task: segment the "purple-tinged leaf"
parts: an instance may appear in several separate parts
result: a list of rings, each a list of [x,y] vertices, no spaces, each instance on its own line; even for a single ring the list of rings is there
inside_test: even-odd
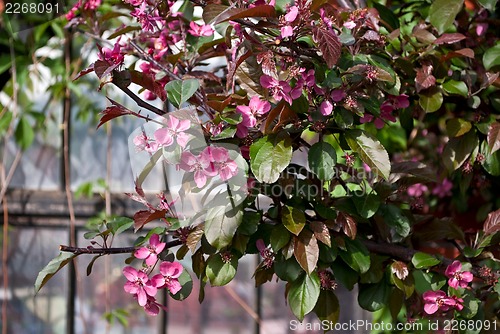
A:
[[[483,228],[485,235],[493,234],[494,233],[500,231],[500,209],[497,210],[489,213],[484,223]]]
[[[327,28],[322,26],[314,26],[313,29],[313,38],[318,47],[322,54],[322,56],[326,62],[328,67],[331,68],[337,63],[340,57],[342,44],[338,36]]]
[[[316,266],[317,262],[319,258],[319,248],[316,237],[314,235],[309,229],[303,229],[299,236],[295,238],[294,256],[301,267],[305,270],[307,274],[311,274],[314,270]]]
[[[427,89],[434,86],[436,82],[436,80],[432,73],[433,66],[424,64],[422,67],[416,70],[415,86],[417,91],[417,93],[425,89]]]
[[[438,37],[434,42],[434,44],[438,45],[445,44],[452,44],[460,41],[465,39],[466,38],[463,34],[459,33],[446,33]]]
[[[500,122],[491,123],[488,133],[487,141],[490,148],[490,154],[492,154],[498,150],[500,149]]]
[[[94,64],[91,64],[90,66],[84,69],[77,74],[77,76],[72,80],[75,81],[81,77],[85,75],[94,71]]]

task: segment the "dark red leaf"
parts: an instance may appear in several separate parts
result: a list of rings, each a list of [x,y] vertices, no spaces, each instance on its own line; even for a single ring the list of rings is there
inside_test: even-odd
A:
[[[278,130],[282,126],[289,123],[294,120],[298,118],[296,114],[284,100],[281,100],[277,106],[270,111],[263,126],[262,132],[266,134],[274,132]],[[279,120],[276,122],[275,122],[277,118]]]
[[[322,54],[329,68],[333,68],[333,67],[338,61],[340,57],[341,53],[341,49],[342,45],[338,36],[327,28],[323,26],[314,26],[313,29],[313,36],[314,40]]]
[[[417,92],[421,92],[420,91],[431,87],[435,85],[436,81],[435,77],[432,74],[433,65],[427,65],[425,64],[420,68],[416,70],[417,74],[416,73],[415,84]]]
[[[441,59],[443,62],[455,57],[462,57],[475,58],[475,54],[473,50],[469,48],[465,48],[458,50],[449,52],[444,56]]]
[[[295,240],[294,255],[297,261],[307,274],[309,274],[313,272],[316,266],[319,256],[319,249],[318,244],[316,238],[312,232],[307,229],[303,229],[299,236],[294,238]]]
[[[132,82],[150,91],[159,97],[163,101],[167,99],[166,92],[163,86],[156,81],[154,79],[151,75],[146,74],[137,71],[131,70],[130,73],[130,78]]]
[[[140,210],[135,213],[133,218],[134,220],[134,225],[135,231],[137,231],[143,227],[146,224],[152,221],[164,218],[167,212],[166,210],[158,210],[152,211],[144,210]]]
[[[312,221],[310,225],[311,229],[313,231],[315,238],[331,248],[331,242],[330,233],[327,226],[322,222],[318,221]]]
[[[214,74],[215,73],[204,71],[199,70],[197,71],[191,71],[190,70],[189,75],[194,77],[197,78],[205,80],[210,81],[216,82],[220,84],[222,83],[221,78]]]
[[[485,235],[493,234],[494,233],[500,231],[500,208],[496,211],[490,212],[487,217],[487,218],[484,223],[483,228]]]
[[[257,58],[257,63],[262,65],[262,72],[267,75],[274,77],[278,77],[277,72],[276,65],[274,59],[274,55],[272,51],[268,50],[269,51],[262,52],[257,55],[256,60]]]
[[[101,112],[102,115],[99,123],[97,127],[98,128],[108,121],[117,117],[125,115],[132,114],[130,110],[129,110],[125,107],[117,102],[113,100],[108,98],[108,99],[112,104],[112,105]]]
[[[100,79],[109,74],[119,65],[112,65],[105,61],[99,60],[97,60],[93,65],[94,71],[98,77]]]
[[[488,133],[487,141],[490,148],[490,154],[492,154],[498,150],[500,149],[500,122],[491,123]]]
[[[438,45],[443,44],[452,44],[460,41],[466,38],[463,34],[459,33],[446,33],[438,37],[434,42],[434,44]]]
[[[263,17],[275,17],[276,15],[274,6],[266,5],[260,5],[248,9],[240,8],[228,7],[215,17],[211,20],[213,21],[207,24],[218,24],[226,21],[246,18]],[[204,9],[206,10],[211,4]],[[220,5],[217,5],[218,7],[220,9]]]
[[[357,232],[357,228],[356,223],[353,218],[349,215],[345,213],[339,212],[336,221],[337,225],[341,228],[346,236],[353,240],[356,238]]]
[[[83,70],[78,73],[78,75],[72,80],[74,81],[85,75],[94,71],[94,64],[91,64],[90,66]]]

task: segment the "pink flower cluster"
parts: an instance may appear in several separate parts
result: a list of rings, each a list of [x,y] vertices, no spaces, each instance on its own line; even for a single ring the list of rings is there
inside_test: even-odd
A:
[[[455,309],[459,311],[463,310],[463,299],[453,296],[449,297],[444,291],[439,290],[437,291],[428,291],[423,294],[424,306],[424,311],[428,314],[433,314],[438,311],[446,312],[452,309]]]
[[[438,311],[446,312],[452,309],[460,311],[463,309],[463,299],[456,296],[449,296],[443,291],[440,290],[436,291],[428,291],[423,294],[424,306],[424,311],[428,314],[433,314]],[[446,268],[445,275],[449,278],[448,283],[450,287],[455,289],[460,288],[466,288],[473,279],[472,273],[467,271],[462,271],[462,265],[459,261],[455,261]]]
[[[361,124],[374,121],[373,122],[377,129],[382,129],[386,121],[396,122],[396,119],[392,112],[397,109],[407,108],[409,105],[409,100],[407,94],[402,94],[398,96],[391,96],[385,101],[384,101],[380,107],[380,114],[377,118],[373,115],[366,113],[360,119]]]
[[[167,244],[160,242],[158,234],[153,234],[151,238],[148,246],[139,248],[134,254],[137,259],[144,259],[147,267],[142,270],[137,270],[130,266],[124,267],[123,272],[128,281],[124,284],[124,290],[128,293],[132,294],[136,299],[139,305],[143,307],[147,314],[156,315],[159,313],[160,307],[166,311],[166,307],[157,302],[155,296],[159,289],[167,288],[171,294],[175,294],[182,289],[178,279],[183,270],[182,264],[175,262],[162,262],[159,267],[159,273],[149,278],[145,271],[152,267],[158,260],[158,256]]]
[[[209,178],[219,175],[222,181],[227,181],[238,173],[238,166],[234,160],[230,159],[228,150],[222,147],[215,147],[209,146],[197,155],[195,155],[188,151],[183,152],[181,156],[181,161],[178,167],[183,170],[194,173],[194,180],[198,188],[201,188],[205,186]]]
[[[249,128],[254,127],[257,123],[257,117],[262,116],[270,111],[271,106],[269,102],[260,100],[259,96],[255,96],[251,98],[248,106],[236,106],[236,113],[242,114],[242,122],[237,125],[237,130],[236,134],[239,138],[243,138],[248,136]]]

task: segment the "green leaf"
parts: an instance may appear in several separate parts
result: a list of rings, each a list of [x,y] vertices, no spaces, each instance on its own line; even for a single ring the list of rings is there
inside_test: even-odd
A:
[[[441,92],[439,91],[432,91],[429,93],[425,93],[419,94],[419,103],[422,108],[428,113],[431,113],[436,111],[439,110],[443,102],[443,96]]]
[[[492,47],[485,51],[483,55],[483,64],[486,70],[490,70],[491,68],[495,66],[500,65],[500,43],[497,43],[496,45]]]
[[[400,24],[398,19],[391,9],[381,4],[374,2],[373,5],[377,10],[380,16],[382,23],[383,23],[387,25],[392,28],[392,30],[398,29]]]
[[[95,255],[89,263],[87,267],[86,272],[87,276],[90,276],[94,264],[97,259],[102,256],[100,253],[99,255]]]
[[[187,79],[185,80],[176,80],[168,82],[165,86],[167,93],[168,99],[175,107],[180,108],[180,106],[192,97],[200,86],[198,79]]]
[[[112,234],[115,235],[119,234],[127,230],[133,226],[134,224],[134,220],[127,217],[117,217],[108,223],[108,227],[110,228]]]
[[[0,119],[0,135],[7,131],[11,123],[13,117],[13,113],[9,111],[8,111],[4,113],[4,114]]]
[[[432,25],[437,29],[440,34],[444,33],[446,30],[452,26],[458,13],[459,13],[462,8],[464,0],[435,0],[432,4],[429,10],[430,16],[429,18]]]
[[[299,321],[303,320],[305,315],[312,311],[318,300],[320,293],[320,281],[316,272],[314,272],[310,275],[304,275],[299,279],[291,283],[287,298],[290,308]]]
[[[15,131],[15,138],[17,143],[18,143],[22,150],[27,150],[25,149],[29,148],[33,141],[35,136],[32,125],[30,123],[27,119],[26,117],[22,116],[20,119]]]
[[[352,199],[355,205],[357,211],[360,216],[366,219],[371,218],[377,211],[380,205],[380,199],[378,195],[373,193],[371,193],[364,196],[353,196]]]
[[[274,269],[276,274],[281,280],[291,282],[296,281],[299,277],[305,271],[301,267],[297,262],[294,257],[288,258],[290,259],[280,261],[276,260],[274,264]]]
[[[290,234],[287,228],[283,225],[278,225],[274,226],[271,232],[270,239],[270,243],[273,250],[275,252],[279,251],[282,248],[290,241]]]
[[[221,286],[225,285],[231,281],[234,277],[236,273],[238,264],[238,259],[234,256],[231,257],[231,260],[226,263],[223,261],[220,253],[212,255],[207,261],[206,268],[206,274],[212,286]]]
[[[500,176],[500,149],[493,154],[487,154],[486,157],[485,161],[483,163],[483,167],[490,175],[495,176]]]
[[[490,11],[495,11],[496,5],[498,0],[478,0],[478,1],[482,6]]]
[[[426,253],[420,252],[418,252],[413,255],[412,260],[412,264],[413,264],[415,268],[419,269],[424,268],[428,268],[439,264],[442,262],[433,256]]]
[[[322,290],[319,297],[317,302],[314,308],[314,312],[318,317],[322,321],[327,321],[331,329],[338,322],[340,313],[340,307],[338,299],[333,291],[329,290]]]
[[[354,152],[358,153],[362,161],[366,163],[371,168],[373,172],[387,180],[389,176],[391,167],[389,157],[387,152],[380,142],[373,136],[361,130],[351,130],[346,133],[346,140],[349,146]]]
[[[294,255],[297,261],[307,274],[311,274],[314,270],[316,266],[319,256],[319,249],[317,240],[312,232],[308,229],[304,229],[299,236],[295,238],[294,249]]]
[[[449,94],[451,94],[460,95],[467,98],[469,93],[467,85],[462,81],[448,80],[442,86],[445,92]]]
[[[211,245],[219,250],[229,245],[230,244],[235,233],[243,218],[243,211],[240,206],[230,210],[230,206],[217,206],[208,210],[207,216],[204,228],[206,239]]]
[[[446,283],[446,279],[444,276],[430,272],[425,272],[421,270],[413,270],[412,272],[415,282],[415,289],[420,295],[429,290],[435,291],[441,289]]]
[[[310,149],[308,154],[308,158],[309,166],[312,172],[317,175],[320,180],[326,181],[331,180],[335,176],[336,154],[335,150],[332,145],[326,142],[316,142]]]
[[[359,288],[358,301],[359,304],[362,308],[372,312],[379,310],[385,306],[388,302],[391,290],[390,286],[384,281],[386,280],[382,280],[378,283],[374,284],[360,284]]]
[[[333,263],[331,264],[331,268],[336,280],[342,284],[346,288],[349,290],[352,290],[358,281],[359,277],[358,273],[355,271],[343,261],[338,259]]]
[[[383,222],[388,225],[391,229],[391,238],[393,242],[400,242],[410,234],[411,230],[410,222],[408,218],[402,213],[401,209],[394,205],[390,204],[388,205],[383,205],[380,210],[380,214],[383,218]]]
[[[463,135],[470,131],[472,127],[471,123],[463,119],[459,118],[453,118],[449,120],[448,120],[446,124],[446,126],[447,132],[450,137],[458,137]]]
[[[35,293],[38,293],[43,286],[61,269],[73,259],[77,256],[76,254],[67,252],[61,252],[58,256],[50,261],[39,273],[36,280],[34,287],[35,287]]]
[[[291,138],[285,133],[275,135],[269,135],[262,138],[252,144],[250,148],[251,168],[257,180],[264,183],[273,183],[277,181],[281,172],[288,166],[291,160],[293,151],[291,143]]]
[[[474,131],[469,131],[464,135],[459,137],[451,138],[445,146],[442,156],[442,160],[449,172],[452,172],[460,167],[469,157],[478,144],[478,140],[477,136]]]
[[[346,238],[343,240],[345,241],[346,251],[340,250],[339,253],[340,257],[353,269],[357,272],[362,273],[366,273],[370,268],[371,261],[369,252],[362,242],[358,240],[353,240]]]
[[[296,235],[299,235],[305,225],[306,221],[305,215],[303,211],[297,208],[289,206],[284,206],[282,212],[282,221],[284,226],[292,233]]]

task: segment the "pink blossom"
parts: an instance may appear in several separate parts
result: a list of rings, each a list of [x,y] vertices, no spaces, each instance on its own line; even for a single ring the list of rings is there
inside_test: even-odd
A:
[[[151,266],[155,264],[158,258],[158,256],[164,249],[166,244],[161,242],[158,234],[153,234],[150,239],[149,245],[145,247],[140,248],[135,251],[134,255],[136,258],[145,260],[146,265]]]
[[[175,141],[183,148],[186,146],[189,139],[189,135],[184,132],[190,128],[191,124],[189,120],[180,120],[173,116],[169,116],[166,121],[166,127],[159,129],[155,131],[154,136],[159,145],[166,147],[171,146]]]
[[[183,268],[181,264],[177,262],[162,262],[159,269],[160,273],[152,277],[152,282],[156,288],[167,288],[172,294],[176,294],[182,287],[178,280],[183,270]]]
[[[156,10],[152,12],[147,10],[147,0],[141,3],[140,7],[136,7],[130,14],[132,16],[136,18],[141,25],[143,30],[148,31],[153,31],[157,21],[163,20],[158,15]]]
[[[348,20],[350,21],[347,21],[342,25],[346,28],[350,30],[351,30],[356,27],[356,23],[354,21]]]
[[[448,179],[444,178],[442,182],[437,184],[432,191],[432,194],[437,196],[441,198],[443,198],[451,195],[452,193],[451,191],[453,187],[453,183]]]
[[[148,296],[146,303],[143,307],[145,311],[148,315],[155,316],[159,314],[159,312],[160,308],[164,310],[165,312],[167,311],[167,307],[158,303],[155,297]]]
[[[288,25],[281,27],[280,32],[281,30],[281,37],[282,39],[293,36],[293,27],[292,27]]]
[[[423,294],[424,306],[424,311],[428,314],[433,314],[440,310],[445,312],[456,306],[458,299],[448,297],[445,292],[439,290],[437,291],[428,291]]]
[[[268,89],[273,96],[276,101],[280,101],[283,99],[290,104],[292,104],[292,99],[290,95],[291,88],[288,82],[276,79],[268,75],[264,75],[260,77],[260,82],[263,87]]]
[[[479,36],[481,36],[485,34],[488,28],[488,23],[478,23],[476,27],[476,34]]]
[[[370,114],[366,113],[360,118],[360,122],[361,124],[374,121],[373,122],[374,124],[377,129],[382,129],[384,126],[386,121],[396,122],[396,118],[392,115],[392,111],[388,110],[381,110],[380,116],[376,117]]]
[[[133,6],[138,6],[142,4],[145,0],[124,0],[124,2],[129,4]]]
[[[194,36],[198,37],[205,36],[209,36],[213,35],[214,31],[211,27],[210,25],[199,25],[193,21],[191,21],[189,26],[190,26],[188,33],[189,33]]]
[[[320,108],[319,108],[322,115],[327,116],[331,115],[333,111],[333,106],[331,102],[327,100],[326,100],[321,103]]]
[[[217,175],[217,173],[208,155],[202,152],[199,156],[196,156],[191,153],[186,151],[181,154],[181,161],[178,167],[186,171],[194,172],[194,180],[198,188],[204,187],[207,181],[207,177],[211,177]]]
[[[424,193],[428,191],[428,189],[426,185],[419,183],[415,184],[414,184],[408,187],[407,191],[408,195],[415,197],[419,197],[423,195]]]
[[[463,288],[467,287],[469,283],[473,280],[473,273],[466,271],[461,271],[462,265],[459,261],[455,261],[450,265],[448,266],[444,274],[449,278],[448,282],[449,286],[456,289],[457,287]]]
[[[87,0],[84,5],[84,9],[86,10],[90,10],[92,11],[97,9],[97,7],[99,7],[101,3],[101,0]]]
[[[284,16],[286,22],[294,22],[298,15],[298,7],[296,6],[292,6],[287,9],[288,13]]]
[[[271,107],[270,103],[268,101],[260,100],[259,96],[253,96],[250,101],[248,106],[236,106],[236,113],[242,114],[242,122],[237,125],[237,136],[244,139],[248,134],[248,128],[256,126],[257,121],[256,117],[261,116],[269,112]]]
[[[136,295],[138,302],[140,306],[146,306],[148,296],[155,296],[157,292],[157,288],[151,284],[151,281],[149,281],[148,277],[143,271],[137,271],[134,267],[128,266],[123,269],[123,273],[128,281],[124,286],[124,290],[128,293]]]
[[[97,55],[100,60],[107,61],[108,63],[117,65],[123,63],[124,59],[124,56],[121,51],[121,46],[119,43],[119,39],[114,45],[113,49],[112,50],[106,47],[102,47],[100,54]]]
[[[271,268],[273,264],[274,260],[274,255],[270,248],[265,246],[265,245],[262,239],[260,239],[256,241],[256,246],[259,251],[260,254],[263,259],[263,264],[264,268]]]
[[[346,96],[346,94],[344,90],[340,89],[336,89],[332,91],[330,95],[333,101],[335,102],[339,102],[343,100]]]
[[[133,142],[136,147],[136,151],[145,151],[149,153],[153,153],[157,151],[159,147],[157,143],[153,140],[152,139],[147,137],[144,133],[142,133],[138,135],[133,139]]]
[[[238,167],[235,161],[230,159],[228,150],[222,147],[207,147],[203,152],[210,157],[210,161],[213,162],[214,167],[217,173],[224,182],[236,175],[238,171]]]

